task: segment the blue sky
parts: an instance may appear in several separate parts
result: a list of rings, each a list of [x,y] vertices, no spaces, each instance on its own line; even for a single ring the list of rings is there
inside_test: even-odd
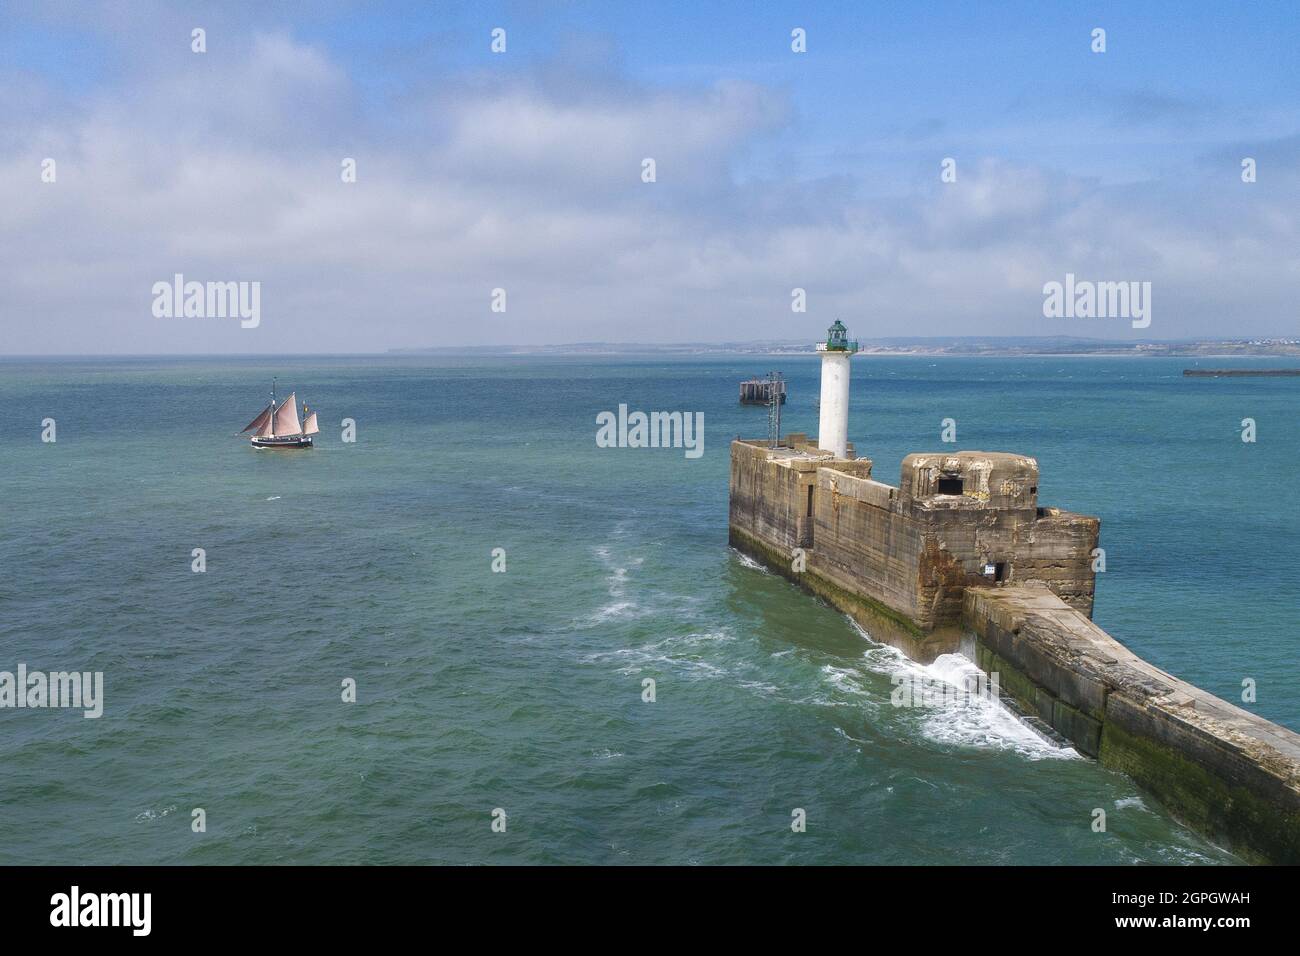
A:
[[[7,253],[0,298],[7,352],[58,351],[71,338],[93,351],[229,351],[373,349],[486,341],[684,341],[803,336],[835,315],[871,335],[1062,334],[1120,338],[1136,334],[1120,321],[1067,324],[1043,319],[1041,285],[1070,271],[1088,279],[1153,282],[1154,320],[1144,338],[1300,334],[1295,307],[1300,199],[1300,7],[1291,3],[436,3],[139,3],[0,3],[0,200],[16,212],[0,229]],[[262,281],[267,320],[255,331],[207,319],[163,324],[149,313],[149,285],[180,270],[190,279]],[[809,316],[790,314],[790,288],[808,288]],[[504,316],[484,311],[494,287],[512,293]],[[338,183],[339,158],[358,159],[358,183]],[[639,181],[641,157],[657,158],[657,182]],[[957,159],[957,183],[939,183],[942,158]],[[1257,159],[1259,181],[1241,183],[1241,158]],[[491,28],[507,30],[507,53],[489,51]],[[39,164],[59,159],[58,182],[41,183]],[[790,52],[792,28],[806,29],[808,53]],[[207,30],[207,53],[191,53],[189,31]],[[1106,29],[1106,53],[1090,51],[1092,28]]]

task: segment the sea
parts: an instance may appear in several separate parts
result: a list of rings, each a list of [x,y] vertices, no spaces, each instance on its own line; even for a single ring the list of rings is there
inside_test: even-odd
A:
[[[1236,858],[1180,825],[1128,778],[1041,736],[994,700],[898,709],[889,700],[899,675],[962,683],[974,667],[956,654],[921,668],[827,606],[727,546],[729,441],[768,434],[767,410],[737,404],[739,381],[779,369],[789,384],[782,429],[816,434],[819,366],[813,355],[405,356],[0,359],[0,671],[102,673],[102,717],[73,708],[0,708],[0,864],[1233,864]],[[1106,570],[1098,575],[1095,620],[1155,665],[1291,729],[1300,729],[1300,561],[1300,378],[1184,378],[1184,358],[860,356],[853,363],[849,437],[879,479],[896,485],[902,456],[914,451],[991,450],[1031,454],[1041,466],[1040,503],[1100,516]],[[619,409],[703,414],[703,450],[600,446],[597,420]],[[256,451],[236,433],[267,404],[272,384],[317,411],[322,430],[312,451]],[[956,442],[941,441],[946,419],[955,421]],[[1280,364],[1223,358],[1215,366]]]

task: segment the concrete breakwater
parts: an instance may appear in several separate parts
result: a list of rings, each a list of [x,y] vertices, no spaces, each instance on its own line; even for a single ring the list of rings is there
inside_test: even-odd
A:
[[[907,456],[897,488],[872,479],[870,460],[829,454],[800,435],[789,435],[777,446],[739,439],[732,443],[729,524],[731,544],[853,617],[875,638],[899,647],[921,662],[961,648],[986,672],[998,674],[1002,692],[1071,741],[1079,751],[1129,775],[1179,819],[1250,861],[1300,863],[1300,736],[1166,674],[1130,652],[1091,621],[1095,577],[1092,563],[1101,525],[1096,518],[1037,505],[1038,466],[1032,458],[1005,453],[959,452]]]
[[[1289,377],[1300,376],[1300,368],[1286,368],[1284,369],[1185,369],[1182,374],[1187,377]]]
[[[1011,587],[966,591],[963,621],[975,637],[976,664],[988,673],[998,672],[1002,690],[1011,694],[1025,710],[1047,722],[1085,754],[1132,777],[1183,822],[1252,862],[1300,863],[1300,736],[1174,677],[1144,661],[1045,588]]]

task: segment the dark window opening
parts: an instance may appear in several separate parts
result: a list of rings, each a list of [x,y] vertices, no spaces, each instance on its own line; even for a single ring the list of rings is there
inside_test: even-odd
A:
[[[1029,489],[1029,493],[1032,495],[1037,493],[1037,486],[1031,486]]]
[[[937,485],[937,493],[943,495],[963,495],[963,480],[959,477],[939,477]]]
[[[809,485],[807,489],[807,516],[811,517],[814,513],[814,486]]]
[[[994,578],[995,582],[1001,582],[1007,579],[1007,567],[1005,562],[997,562],[995,565],[995,571]]]

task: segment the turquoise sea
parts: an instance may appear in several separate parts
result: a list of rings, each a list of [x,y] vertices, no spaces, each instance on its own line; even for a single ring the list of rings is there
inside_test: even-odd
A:
[[[727,547],[728,440],[766,434],[766,411],[736,405],[737,381],[778,367],[791,383],[785,430],[816,432],[817,363],[815,357],[411,358],[0,360],[0,669],[103,671],[105,712],[97,721],[70,710],[0,709],[0,863],[431,863],[836,864],[1234,863],[1233,858],[1176,824],[1128,779],[1044,741],[994,706],[902,710],[890,707],[891,675],[916,667],[786,581],[754,567]],[[890,484],[906,452],[938,449],[941,419],[957,419],[958,447],[1026,452],[1041,463],[1040,502],[1100,515],[1108,570],[1098,578],[1097,622],[1155,664],[1235,702],[1247,677],[1259,686],[1254,712],[1300,730],[1300,568],[1291,551],[1300,536],[1300,379],[1184,379],[1188,359],[865,357],[854,360],[850,438]],[[691,461],[679,450],[597,448],[595,416],[618,408],[705,413],[704,457]],[[233,434],[265,405],[272,375],[319,412],[324,432],[312,452],[256,452]],[[356,419],[356,443],[340,441],[341,419]],[[1256,419],[1258,441],[1241,442],[1242,419]],[[42,419],[56,419],[57,442],[41,442]],[[791,832],[793,809],[807,811],[807,833]],[[930,673],[958,674],[962,662],[943,658]],[[357,703],[340,700],[345,678],[357,681]],[[1107,810],[1107,832],[1092,832],[1093,809]],[[206,811],[207,832],[191,832],[193,809]],[[206,572],[191,571],[193,548],[206,550]],[[656,702],[642,702],[645,677],[656,680]],[[492,831],[493,809],[506,811],[506,832]],[[505,549],[506,572],[491,571],[495,548]]]

